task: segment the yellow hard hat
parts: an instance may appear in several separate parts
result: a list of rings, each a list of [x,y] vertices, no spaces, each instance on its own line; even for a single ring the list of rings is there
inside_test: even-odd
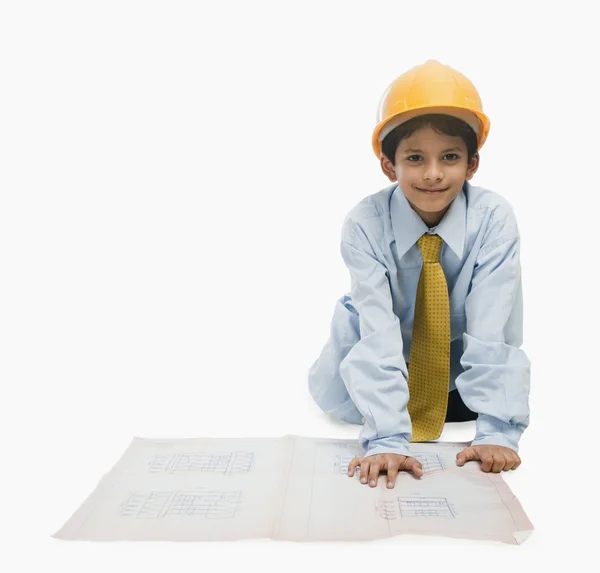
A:
[[[409,70],[394,80],[385,91],[380,103],[372,139],[372,146],[377,158],[381,153],[381,143],[387,134],[406,121],[420,115],[434,113],[451,115],[463,120],[473,128],[477,136],[477,151],[482,147],[488,135],[490,127],[490,119],[483,113],[481,100],[475,87],[467,77],[455,70],[434,60],[430,60]]]

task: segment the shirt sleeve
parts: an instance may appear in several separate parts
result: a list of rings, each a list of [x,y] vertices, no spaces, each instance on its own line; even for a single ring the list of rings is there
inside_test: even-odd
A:
[[[465,301],[466,331],[463,335],[463,354],[460,362],[464,370],[456,379],[456,387],[468,408],[479,414],[476,424],[476,435],[471,445],[499,445],[518,451],[518,441],[529,424],[530,361],[521,347],[523,336],[523,304],[520,259],[520,240],[514,220],[508,227],[499,226],[503,231],[498,238],[492,238],[485,247],[481,249],[476,262],[469,293]]]
[[[340,374],[354,403],[365,419],[359,438],[359,445],[366,450],[365,456],[386,453],[409,455],[409,444],[412,432],[407,406],[408,401],[407,368],[403,355],[403,344],[399,319],[394,313],[388,271],[386,266],[377,256],[364,232],[356,222],[349,220],[345,222],[341,245],[341,254],[351,276],[351,291],[352,303],[359,314],[360,339],[351,349],[340,365]]]

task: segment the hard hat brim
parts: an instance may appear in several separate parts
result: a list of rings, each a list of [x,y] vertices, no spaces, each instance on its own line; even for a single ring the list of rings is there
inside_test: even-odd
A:
[[[387,118],[375,127],[372,138],[372,147],[378,159],[381,155],[381,143],[386,136],[398,126],[416,117],[427,114],[443,114],[453,116],[466,122],[474,131],[477,137],[477,150],[479,151],[487,139],[490,127],[490,121],[488,117],[481,112],[454,106],[432,106],[403,111]]]

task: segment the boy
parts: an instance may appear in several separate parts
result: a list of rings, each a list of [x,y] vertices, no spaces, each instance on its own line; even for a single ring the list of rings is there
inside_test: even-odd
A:
[[[393,489],[398,471],[412,471],[417,478],[423,475],[421,463],[409,455],[408,443],[436,440],[445,423],[477,419],[475,440],[457,455],[457,465],[478,459],[484,472],[515,469],[522,463],[517,453],[519,437],[529,424],[530,361],[522,350],[522,298],[519,233],[512,207],[501,195],[469,183],[479,166],[479,150],[487,137],[490,125],[475,87],[464,75],[431,59],[396,78],[383,95],[372,143],[384,173],[395,184],[365,198],[347,215],[342,229],[341,254],[351,274],[351,292],[337,301],[328,341],[309,372],[309,389],[319,408],[348,423],[364,424],[358,441],[366,455],[352,460],[347,471],[350,477],[359,465],[361,481],[375,488],[380,471],[387,472],[387,487]]]

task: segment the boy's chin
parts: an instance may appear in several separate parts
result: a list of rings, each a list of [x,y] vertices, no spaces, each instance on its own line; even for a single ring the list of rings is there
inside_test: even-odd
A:
[[[414,205],[422,211],[428,213],[434,214],[442,211],[447,208],[451,201],[449,199],[434,201],[429,201],[420,199],[413,201],[413,205]]]

